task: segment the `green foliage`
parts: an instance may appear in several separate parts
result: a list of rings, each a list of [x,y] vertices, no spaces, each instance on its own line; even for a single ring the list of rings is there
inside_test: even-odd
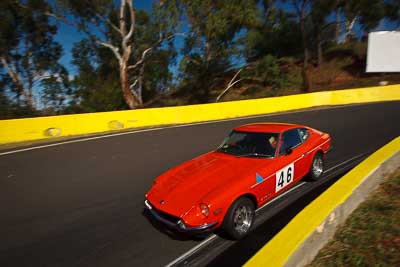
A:
[[[74,92],[74,108],[71,110],[79,110],[83,112],[108,111],[125,109],[129,108],[124,101],[119,81],[119,65],[113,53],[108,49],[89,39],[85,39],[75,44],[73,51],[73,59],[72,63],[78,67],[78,73],[73,82]],[[141,68],[137,68],[130,72],[129,78],[131,83],[140,78],[142,80],[135,85],[140,87],[144,101],[148,101],[159,93],[168,89],[172,81],[172,76],[169,67],[176,55],[172,45],[172,40],[164,46],[156,46],[147,56]],[[168,34],[166,26],[162,24],[163,17],[167,14],[158,6],[154,6],[155,15],[151,16],[145,10],[138,10],[135,14],[135,30],[133,34],[134,46],[129,63],[134,65],[142,56],[143,51],[153,46],[159,42],[160,34]],[[107,31],[113,40],[119,38],[110,27]],[[110,14],[112,20],[116,19],[116,14]],[[164,33],[159,31],[160,27],[164,27]]]
[[[102,81],[100,86],[95,86],[100,89],[105,83],[111,87],[106,90],[100,90],[111,100],[120,95],[125,100],[126,104],[121,106],[119,101],[99,105],[98,101],[94,101],[95,94],[78,94],[76,102],[84,105],[86,99],[91,99],[90,110],[112,110],[124,108],[134,108],[153,97],[160,91],[166,90],[170,85],[172,77],[169,67],[174,61],[176,54],[173,47],[174,31],[178,21],[178,1],[163,1],[153,4],[153,9],[151,14],[143,10],[131,10],[123,7],[130,6],[133,1],[123,2],[107,1],[103,0],[95,1],[72,1],[58,0],[57,4],[59,17],[64,21],[70,16],[74,18],[73,22],[69,22],[86,34],[88,38],[84,47],[78,48],[84,44],[77,44],[76,49],[79,53],[74,53],[74,64],[78,66],[79,72],[78,76],[79,82],[74,85],[78,87],[74,92],[93,91],[93,83],[85,77],[95,74]],[[115,83],[118,79],[120,83],[119,89],[123,92],[114,92],[117,88]],[[79,55],[82,49],[88,53]],[[99,98],[103,100],[103,96],[99,93]]]
[[[214,1],[209,0],[205,1],[201,0],[191,1],[187,0],[183,0],[182,4],[187,16],[185,19],[189,24],[191,34],[185,38],[185,44],[182,52],[184,56],[180,65],[182,89],[192,93],[194,101],[204,102],[208,101],[210,90],[217,86],[221,86],[221,79],[223,79],[223,74],[230,68],[232,55],[237,51],[236,42],[236,38],[239,32],[245,28],[257,24],[258,11],[256,5],[256,1],[237,0],[233,1],[224,0]]]
[[[361,65],[366,56],[365,44],[348,38],[344,44],[336,45],[334,35],[336,26],[332,19],[338,10],[341,26],[348,30],[353,20],[365,31],[376,27],[384,16],[392,21],[400,23],[400,0],[348,0],[279,0],[174,0],[154,1],[151,12],[135,9],[134,33],[124,46],[120,25],[120,1],[106,0],[83,1],[79,0],[19,0],[5,0],[0,2],[0,59],[4,59],[19,76],[20,83],[9,72],[6,65],[0,62],[0,115],[11,116],[7,110],[14,114],[25,114],[27,110],[34,114],[37,107],[34,100],[41,96],[39,107],[43,109],[42,114],[53,114],[118,110],[131,108],[124,100],[121,70],[121,61],[115,52],[129,51],[126,64],[132,66],[139,62],[135,68],[130,69],[127,76],[131,91],[139,95],[143,102],[148,105],[163,104],[161,99],[167,95],[172,98],[163,102],[169,105],[187,103],[201,103],[214,101],[216,95],[225,88],[235,72],[244,66],[248,66],[240,73],[239,81],[226,97],[259,97],[296,92],[309,73],[314,83],[324,83],[312,73],[321,66],[327,67],[321,73],[328,73],[330,68],[343,69],[354,61]],[[54,41],[58,26],[53,22],[56,16],[61,23],[72,24],[87,36],[84,40],[78,40],[73,49],[73,63],[77,69],[72,82],[68,81],[68,71],[57,62],[63,53],[62,46]],[[178,57],[174,40],[184,35],[183,46]],[[132,21],[127,9],[125,19],[127,31]],[[335,80],[336,74],[329,75],[329,81]],[[114,47],[114,51],[102,43],[103,41]],[[177,73],[172,72],[178,65]]]
[[[386,0],[385,3],[385,11],[386,17],[390,20],[394,22],[399,26],[400,26],[400,0]]]
[[[153,12],[152,16],[145,11],[141,10],[136,13],[136,28],[133,39],[135,40],[135,45],[137,48],[134,53],[132,63],[133,63],[141,58],[143,51],[160,41],[160,35],[172,36],[173,32],[172,25],[177,23],[175,20],[175,15],[169,13],[172,12],[176,12],[176,6],[167,1],[164,6],[153,5]],[[172,74],[168,67],[173,64],[176,57],[176,52],[173,43],[173,37],[168,40],[162,45],[157,46],[146,58],[144,65],[142,91],[144,102],[149,101],[157,94],[166,90],[171,86],[172,80]],[[136,69],[132,74],[131,80],[133,81],[139,77],[141,69]],[[165,10],[172,7],[172,11]],[[167,20],[172,20],[169,25]]]
[[[360,26],[366,30],[370,30],[377,26],[382,18],[385,16],[385,8],[384,1],[380,0],[347,0],[343,2],[343,7],[345,15],[347,20],[351,20],[355,17],[358,17],[359,19]]]
[[[245,53],[247,60],[253,60],[262,57],[267,54],[272,54],[279,57],[286,56],[297,56],[301,53],[302,49],[298,42],[302,39],[298,28],[298,24],[291,15],[281,12],[278,17],[274,17],[273,21],[265,20],[261,27],[250,29],[242,41],[246,47]]]
[[[58,88],[59,94],[63,94],[67,84],[68,75],[66,69],[57,62],[62,55],[62,46],[53,40],[57,30],[56,24],[50,22],[49,17],[43,13],[51,7],[43,0],[31,0],[20,3],[17,1],[5,0],[0,2],[0,17],[5,18],[0,21],[0,72],[4,73],[2,81],[7,96],[15,104],[21,106],[25,106],[33,112],[38,108],[33,91],[39,89],[39,94],[43,93],[51,96],[50,84]],[[47,92],[40,92],[42,87],[47,87]]]
[[[285,85],[286,85],[287,81],[286,74],[282,73],[280,65],[278,60],[275,56],[268,54],[262,58],[258,61],[253,63],[241,73],[241,78],[258,81],[263,87],[271,87],[273,94],[280,89]]]
[[[97,46],[88,40],[85,39],[75,44],[73,48],[73,58],[72,63],[78,68],[78,73],[74,78],[72,82],[73,94],[73,103],[67,112],[94,112],[119,110],[127,108],[123,98],[122,93],[119,87],[118,70],[112,54],[108,49]]]
[[[354,42],[349,42],[341,44],[335,45],[337,44],[333,44],[328,47],[327,48],[325,54],[327,59],[338,58],[350,57],[354,57],[358,59],[364,59],[366,58],[367,50],[367,43],[358,41],[352,41]]]

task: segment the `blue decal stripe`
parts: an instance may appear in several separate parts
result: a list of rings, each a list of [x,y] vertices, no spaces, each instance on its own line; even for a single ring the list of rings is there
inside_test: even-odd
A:
[[[257,173],[256,174],[256,183],[259,183],[263,181],[263,180],[262,176]]]

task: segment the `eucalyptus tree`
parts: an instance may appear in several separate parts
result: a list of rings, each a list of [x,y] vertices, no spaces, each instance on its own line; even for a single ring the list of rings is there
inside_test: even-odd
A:
[[[75,27],[86,35],[90,41],[94,50],[100,46],[109,49],[117,63],[119,76],[119,83],[123,98],[127,106],[132,109],[139,107],[143,104],[142,90],[143,88],[143,78],[146,67],[146,63],[150,55],[172,40],[176,36],[175,29],[179,16],[176,0],[170,0],[160,1],[154,5],[154,19],[151,24],[151,30],[147,30],[145,34],[141,33],[140,25],[138,25],[138,15],[132,0],[122,0],[118,1],[108,0],[56,0],[54,12],[49,10],[46,14],[64,23]]]
[[[118,62],[111,50],[86,38],[74,44],[72,51],[72,64],[76,66],[77,71],[72,83],[74,102],[73,110],[80,112],[88,112],[103,111],[120,110],[129,108],[124,100],[120,86]],[[172,80],[172,74],[169,67],[175,56],[175,49],[167,44],[162,47],[154,50],[146,56],[146,59],[137,70],[132,70],[129,74],[131,79],[136,81],[135,88],[137,93],[144,102],[148,102],[159,93],[166,90],[171,86]],[[158,31],[150,15],[145,10],[138,10],[136,13],[136,23],[134,37],[136,45],[141,49],[145,47],[154,37],[154,33]]]
[[[51,7],[43,0],[32,0],[22,1],[4,0],[0,2],[0,34],[0,71],[3,75],[2,82],[7,90],[7,96],[15,97],[16,103],[26,107],[32,112],[36,112],[40,104],[34,99],[43,92],[39,89],[45,84],[50,88],[52,86],[58,86],[61,95],[65,89],[63,81],[68,80],[68,74],[65,68],[60,65],[58,61],[62,55],[62,46],[58,43],[54,41],[54,37],[57,32],[57,27],[42,11]]]
[[[374,28],[379,25],[379,22],[384,18],[385,14],[385,1],[381,0],[347,0],[342,2],[343,10],[343,14],[345,18],[345,40],[349,40],[353,33],[353,28],[357,23],[365,30],[369,30]]]
[[[302,48],[299,44],[299,40],[301,40],[301,35],[299,30],[297,17],[292,10],[288,10],[278,7],[278,1],[268,0],[263,0],[259,22],[249,29],[242,40],[245,47],[245,58],[250,62],[261,58],[269,54],[279,57],[296,57],[302,53]]]
[[[247,26],[256,22],[258,11],[255,0],[182,0],[181,3],[189,29],[190,35],[186,36],[184,46],[182,50],[183,58],[180,67],[183,87],[189,88],[193,94],[195,101],[208,101],[210,90],[214,87],[220,85],[224,82],[223,74],[230,68],[233,57],[237,51],[237,39],[240,32],[245,30]]]
[[[324,40],[323,33],[328,31],[329,27],[335,25],[332,23],[327,21],[328,17],[335,9],[337,4],[337,0],[314,0],[311,7],[311,17],[313,28],[314,37],[314,41],[316,45],[317,57],[317,64],[319,68],[322,63],[323,56],[322,45]],[[337,23],[337,21],[334,22]]]
[[[309,48],[310,50],[309,43],[309,37],[308,32],[306,27],[306,23],[311,13],[312,9],[312,5],[314,0],[286,0],[282,2],[287,2],[291,4],[291,5],[294,10],[299,27],[303,52],[302,76],[303,82],[303,91],[308,92],[312,86],[308,68],[309,68],[310,53]]]

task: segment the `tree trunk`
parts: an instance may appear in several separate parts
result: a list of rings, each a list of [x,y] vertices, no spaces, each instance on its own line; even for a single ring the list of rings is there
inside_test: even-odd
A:
[[[124,63],[121,67],[120,65],[120,78],[121,86],[123,94],[124,99],[126,103],[130,109],[134,109],[140,105],[142,103],[139,103],[138,99],[136,99],[132,92],[130,88],[130,84],[129,79],[128,72],[125,64]]]
[[[119,61],[120,71],[120,76],[121,88],[123,93],[124,99],[126,103],[130,109],[134,109],[142,104],[142,99],[137,94],[131,86],[129,78],[129,72],[128,65],[132,50],[132,47],[129,43],[131,37],[134,31],[135,21],[135,13],[132,2],[125,0],[121,0],[120,5],[119,29],[122,36],[121,44],[122,52],[122,57],[114,46],[110,46]],[[131,20],[128,31],[127,27],[128,22],[127,18],[128,12],[126,12],[128,7],[129,15]]]
[[[37,111],[37,109],[32,97],[32,86],[28,89],[25,88],[18,73],[16,72],[15,67],[10,66],[9,62],[3,57],[2,58],[1,56],[0,61],[6,70],[8,74],[12,80],[18,91],[19,95],[24,97],[25,102],[27,106],[30,110],[33,113]],[[18,104],[19,106],[19,103],[20,97],[17,97]]]
[[[335,10],[335,38],[336,44],[339,44],[340,40],[339,41],[340,35],[340,10],[338,5]]]
[[[144,77],[145,63],[143,63],[141,67],[140,67],[138,80],[138,84],[137,95],[140,102],[140,105],[142,105],[143,101],[142,95],[143,91],[143,85]]]
[[[351,38],[353,28],[357,19],[357,15],[355,15],[353,19],[351,21],[346,18],[345,27],[346,25],[345,34],[345,40],[346,42],[350,41],[350,36]]]
[[[303,87],[303,91],[305,92],[309,92],[311,88],[311,85],[308,73],[308,69],[309,53],[308,49],[307,38],[305,28],[305,20],[304,9],[302,9],[300,19],[300,27],[302,39],[303,50],[304,56],[302,69]]]
[[[205,59],[206,61],[205,72],[208,76],[210,74],[209,71],[209,64],[211,60],[211,52],[210,45],[208,41],[206,41],[205,44]],[[209,80],[205,80],[207,81],[202,82],[202,87],[203,87],[201,99],[203,101],[207,101],[209,100],[210,92],[210,84]],[[211,80],[211,77],[210,78]]]
[[[317,62],[318,70],[321,67],[323,59],[322,48],[321,31],[320,27],[318,27],[316,36],[317,48]]]

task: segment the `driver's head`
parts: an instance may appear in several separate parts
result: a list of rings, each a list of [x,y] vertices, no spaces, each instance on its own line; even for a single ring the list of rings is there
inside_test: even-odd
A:
[[[276,148],[277,142],[275,137],[273,136],[271,136],[268,141],[269,141],[270,144],[272,148]]]

